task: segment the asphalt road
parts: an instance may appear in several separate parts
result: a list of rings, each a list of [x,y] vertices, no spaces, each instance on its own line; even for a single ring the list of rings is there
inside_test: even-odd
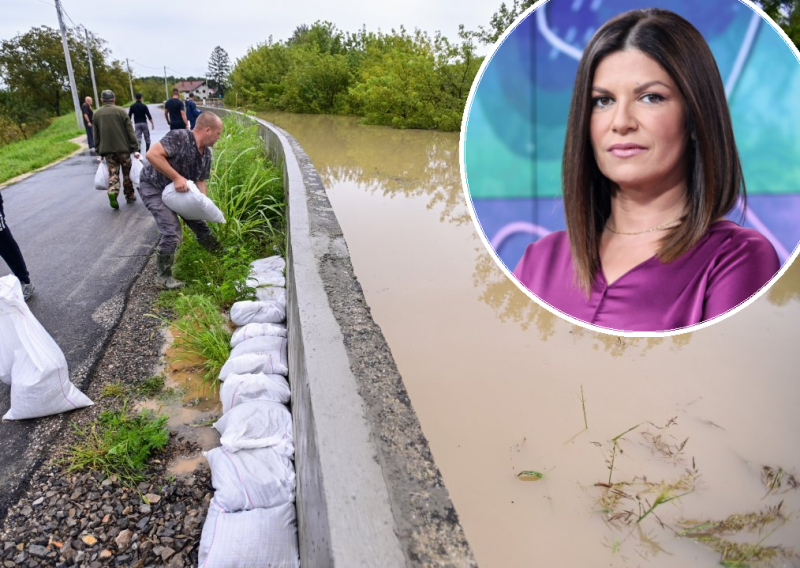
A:
[[[79,388],[85,390],[90,372],[125,307],[125,300],[133,282],[148,260],[158,239],[154,220],[138,197],[134,204],[128,205],[120,194],[120,210],[111,209],[105,192],[94,190],[93,181],[98,165],[95,157],[85,152],[2,190],[7,223],[21,249],[37,292],[28,303],[33,313],[62,349],[68,362],[71,380]],[[58,447],[60,433],[71,417],[68,413],[60,416],[22,421],[0,421],[0,521],[4,518],[9,505],[13,504],[33,469]],[[162,110],[150,106],[157,129],[150,132],[154,142],[168,131]],[[0,382],[0,417],[10,408],[10,387]],[[0,260],[0,277],[9,274],[8,267]]]

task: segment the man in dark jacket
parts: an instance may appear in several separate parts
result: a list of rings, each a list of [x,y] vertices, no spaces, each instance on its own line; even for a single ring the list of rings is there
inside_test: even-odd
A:
[[[172,89],[172,98],[166,101],[164,107],[165,117],[171,130],[188,128],[189,124],[185,110],[184,103],[180,99],[180,93],[178,89]]]
[[[186,102],[186,114],[188,119],[190,123],[190,129],[194,130],[197,119],[201,113],[197,108],[196,103],[194,97],[194,93],[190,93],[188,98]]]
[[[133,153],[136,160],[140,157],[138,144],[131,121],[124,109],[115,105],[115,96],[112,90],[104,90],[101,94],[101,99],[103,106],[94,113],[93,122],[93,128],[94,140],[98,154],[105,160],[109,173],[108,196],[110,204],[113,209],[119,209],[117,198],[120,190],[120,166],[124,177],[123,186],[126,202],[130,204],[136,200],[133,184],[130,178],[131,162],[130,154]]]
[[[146,146],[145,151],[149,150],[151,144],[150,131],[147,124],[148,118],[152,129],[156,129],[148,107],[142,101],[143,94],[139,93],[135,95],[136,101],[129,109],[128,116],[133,119],[137,143],[137,148],[140,148],[142,136],[144,136]]]

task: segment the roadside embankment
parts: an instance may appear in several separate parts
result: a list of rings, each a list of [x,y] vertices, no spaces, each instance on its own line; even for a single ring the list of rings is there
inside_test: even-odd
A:
[[[77,150],[81,150],[81,145],[72,139],[85,134],[75,126],[75,118],[74,113],[57,118],[46,128],[38,132],[26,140],[17,141],[0,147],[0,184],[49,165],[71,155]]]
[[[288,205],[287,279],[290,376],[295,426],[298,519],[301,563],[315,567],[476,566],[475,560],[384,337],[371,315],[352,266],[345,240],[318,174],[302,148],[287,132],[258,119],[258,129],[273,163],[281,168]],[[205,108],[224,117],[230,111]]]

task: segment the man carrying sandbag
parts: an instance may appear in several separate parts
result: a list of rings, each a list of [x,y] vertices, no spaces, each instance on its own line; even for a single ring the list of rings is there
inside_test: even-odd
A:
[[[222,123],[219,117],[212,113],[202,113],[198,119],[194,130],[179,129],[170,131],[158,142],[154,143],[146,155],[148,162],[141,175],[139,192],[145,205],[154,217],[161,236],[157,252],[157,286],[171,290],[182,287],[183,283],[172,278],[174,256],[181,238],[181,228],[178,215],[163,203],[162,194],[166,186],[173,182],[176,192],[188,192],[187,180],[193,180],[200,192],[205,195],[207,191],[205,180],[210,176],[212,157],[211,148],[221,136]],[[200,244],[211,251],[219,246],[205,221],[183,220],[194,233]]]
[[[118,196],[120,189],[120,175],[123,175],[123,189],[127,204],[131,204],[136,200],[133,183],[130,176],[130,172],[132,164],[130,156],[132,152],[136,160],[140,157],[138,144],[133,127],[124,109],[115,105],[115,94],[110,90],[103,90],[100,97],[103,105],[95,114],[92,121],[94,142],[97,153],[105,160],[108,170],[108,198],[112,209],[119,209]]]

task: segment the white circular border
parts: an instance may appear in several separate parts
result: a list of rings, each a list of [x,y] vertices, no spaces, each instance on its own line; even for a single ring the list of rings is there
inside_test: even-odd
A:
[[[466,103],[460,132],[459,151],[459,160],[462,188],[465,194],[469,212],[481,240],[495,262],[509,279],[524,293],[541,307],[571,323],[591,331],[629,338],[639,338],[648,337],[663,338],[696,331],[718,323],[734,315],[760,298],[786,271],[800,253],[800,242],[795,248],[790,257],[776,274],[758,291],[737,306],[714,318],[691,326],[663,332],[638,332],[618,330],[597,326],[575,318],[553,307],[535,295],[517,279],[500,258],[490,243],[477,216],[469,189],[464,158],[468,120],[476,90],[488,65],[500,47],[517,26],[539,8],[544,6],[549,0],[539,0],[518,17],[503,33],[483,62],[471,87]],[[757,14],[778,33],[800,63],[800,52],[782,29],[757,6],[749,0],[737,0]]]

